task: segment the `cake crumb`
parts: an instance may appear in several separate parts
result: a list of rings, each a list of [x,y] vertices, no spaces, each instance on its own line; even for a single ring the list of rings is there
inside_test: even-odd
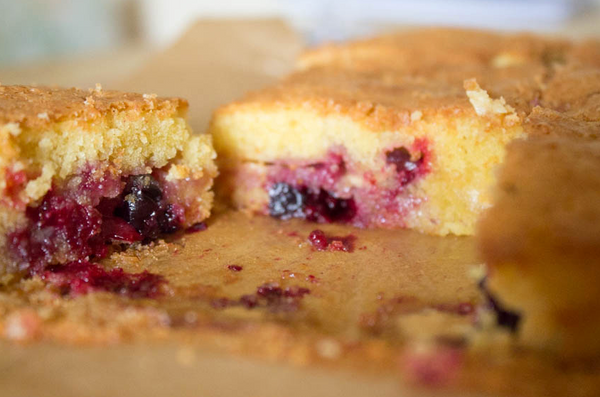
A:
[[[401,356],[400,360],[402,373],[407,380],[418,385],[437,386],[445,386],[449,384],[457,377],[464,362],[464,352],[458,349],[446,347],[437,347],[430,344],[415,344],[407,349]]]
[[[144,100],[148,105],[150,109],[154,109],[155,102],[157,98],[157,95],[155,94],[143,94],[142,96]]]
[[[471,327],[471,320],[452,313],[446,313],[433,309],[426,309],[421,312],[400,316],[396,321],[396,326],[400,334],[410,340],[435,343],[433,342],[441,336],[453,339],[459,340],[466,337]]]
[[[423,115],[421,111],[417,110],[412,112],[411,112],[410,116],[411,122],[415,122],[421,120]]]
[[[25,194],[28,199],[32,201],[36,201],[42,197],[50,190],[52,183],[52,179],[55,173],[54,168],[50,165],[44,165],[42,170],[42,174],[37,178],[27,183],[25,190]]]
[[[475,79],[468,79],[470,80],[465,80],[464,85],[465,90],[470,102],[479,116],[498,115],[503,115],[514,114],[515,109],[506,103],[505,99],[501,97],[497,99],[492,99],[487,92],[481,88]]]
[[[41,326],[41,320],[37,314],[32,310],[21,310],[13,313],[7,317],[4,333],[6,338],[16,341],[30,341],[34,339],[39,335]]]
[[[330,338],[322,339],[317,342],[316,347],[317,352],[321,357],[332,360],[340,357],[342,353],[342,348],[339,342]]]
[[[0,285],[8,285],[13,282],[16,278],[16,277],[14,274],[10,273],[3,275],[0,278]]]
[[[5,124],[5,126],[6,130],[13,136],[19,136],[22,131],[18,123],[12,122]]]
[[[479,265],[474,265],[469,268],[468,271],[468,277],[472,280],[476,282],[478,282],[485,278],[487,271],[485,264],[477,264]]]
[[[514,53],[508,52],[502,52],[497,55],[493,58],[491,62],[493,67],[498,68],[504,68],[519,65],[525,62],[523,56]]]
[[[94,97],[90,95],[91,96],[86,97],[84,101],[84,104],[87,106],[93,107],[95,103]]]
[[[168,171],[166,178],[166,180],[170,182],[178,180],[187,179],[190,175],[190,170],[188,166],[176,164],[172,164]]]

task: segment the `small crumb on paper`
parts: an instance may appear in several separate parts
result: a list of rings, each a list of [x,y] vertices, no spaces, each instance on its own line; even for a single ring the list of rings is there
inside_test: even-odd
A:
[[[316,348],[317,352],[321,357],[332,360],[340,357],[342,352],[342,348],[339,342],[333,339],[328,338],[326,339],[322,339],[317,342]]]

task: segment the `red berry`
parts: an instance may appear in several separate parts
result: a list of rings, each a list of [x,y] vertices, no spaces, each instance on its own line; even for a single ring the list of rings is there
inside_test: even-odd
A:
[[[308,238],[309,241],[316,250],[322,251],[327,250],[328,245],[328,241],[326,236],[324,232],[318,229],[311,232]]]

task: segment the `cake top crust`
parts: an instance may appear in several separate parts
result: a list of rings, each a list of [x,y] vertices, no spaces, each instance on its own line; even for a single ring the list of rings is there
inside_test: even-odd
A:
[[[153,111],[162,113],[166,116],[185,111],[188,105],[185,100],[177,98],[160,98],[153,94],[141,94],[104,90],[98,84],[95,89],[85,90],[74,88],[67,89],[63,88],[27,86],[16,85],[12,86],[0,86],[0,126],[11,123],[16,123],[19,127],[32,128],[45,128],[54,123],[72,119],[84,121],[91,121],[111,111],[122,111],[129,110],[141,112]]]
[[[410,72],[421,72],[433,68],[472,65],[499,67],[541,63],[546,65],[566,63],[600,65],[600,51],[596,40],[574,42],[564,39],[525,33],[509,34],[475,30],[448,28],[434,28],[403,31],[346,43],[337,43],[320,46],[306,51],[300,56],[297,66],[300,70],[325,65],[330,67],[366,70],[383,67]]]
[[[567,138],[568,137],[585,139],[591,141],[600,140],[600,119],[596,119],[588,120],[571,116],[566,113],[547,108],[535,107],[525,120],[523,124],[526,134],[533,136],[547,136]]]
[[[218,110],[216,116],[241,110],[250,111],[259,110],[300,108],[318,112],[323,115],[334,114],[346,115],[358,122],[365,122],[373,131],[381,131],[409,124],[415,119],[414,113],[424,116],[456,117],[462,115],[475,116],[475,110],[466,93],[464,85],[466,79],[474,79],[492,100],[502,98],[522,117],[529,112],[539,96],[540,84],[546,71],[543,67],[518,67],[488,70],[473,65],[458,68],[433,70],[428,76],[406,74],[395,70],[376,70],[370,71],[317,67],[294,73],[275,85],[253,93]]]
[[[299,59],[298,70],[271,87],[249,94],[240,100],[220,109],[216,116],[242,110],[306,108],[325,114],[345,114],[357,121],[368,121],[375,130],[384,130],[408,123],[413,112],[444,117],[475,113],[472,104],[465,92],[465,81],[475,80],[491,99],[503,99],[522,120],[538,105],[562,111],[577,107],[600,84],[600,74],[597,79],[594,71],[600,64],[600,41],[591,41],[579,43],[525,34],[508,35],[495,33],[454,29],[426,29],[393,34],[366,40],[325,46],[309,51]],[[587,109],[587,116],[594,114],[596,108],[590,105]]]
[[[474,65],[502,67],[530,63],[549,63],[563,59],[566,52],[570,51],[571,45],[567,40],[542,37],[530,34],[505,34],[465,29],[443,28],[433,28],[401,31],[346,43],[334,43],[307,50],[300,56],[298,64],[300,70],[322,65],[339,68],[349,68],[365,70],[382,67],[411,72],[418,72],[443,65],[453,67],[465,65]]]
[[[473,65],[456,68],[432,70],[426,76],[418,74],[406,74],[390,69],[364,71],[349,69],[342,70],[325,67],[317,67],[292,74],[273,87],[248,95],[246,101],[273,102],[283,102],[309,100],[317,100],[334,102],[338,105],[347,106],[354,104],[370,104],[399,109],[414,110],[432,108],[472,108],[465,93],[464,80],[474,79],[487,90],[492,97],[503,96],[515,103],[526,107],[528,103],[520,98],[533,97],[539,87],[537,80],[541,79],[545,71],[543,68],[524,68],[498,69],[488,70]]]

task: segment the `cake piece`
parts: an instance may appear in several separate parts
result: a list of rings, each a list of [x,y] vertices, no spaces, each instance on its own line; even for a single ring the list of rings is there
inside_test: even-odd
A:
[[[524,136],[523,119],[538,106],[545,106],[544,92],[560,70],[575,70],[585,65],[592,67],[599,58],[596,44],[585,51],[578,45],[563,41],[523,35],[511,36],[462,30],[426,30],[399,34],[360,42],[329,46],[309,52],[300,62],[300,69],[277,84],[221,108],[215,114],[210,128],[220,160],[221,179],[217,187],[236,207],[285,219],[295,217],[321,222],[340,222],[369,227],[404,227],[439,235],[471,235],[480,212],[490,205],[489,189],[493,183],[493,168],[502,162],[506,143]]]
[[[20,271],[39,272],[49,265],[105,256],[111,245],[118,247],[140,241],[148,242],[203,221],[210,213],[213,195],[210,189],[216,173],[215,156],[209,135],[193,135],[186,120],[187,102],[181,99],[105,91],[99,86],[94,90],[65,89],[21,86],[0,86],[0,248],[0,273]]]
[[[493,168],[502,162],[506,143],[525,136],[523,121],[531,112],[555,111],[573,118],[588,119],[598,107],[588,106],[588,114],[571,115],[583,100],[594,104],[600,61],[600,47],[597,42],[577,43],[528,35],[509,35],[454,29],[431,29],[405,32],[356,42],[324,46],[307,52],[300,60],[297,71],[279,83],[219,109],[214,115],[210,129],[220,156],[221,178],[217,188],[236,207],[285,219],[297,217],[319,222],[342,222],[365,227],[404,227],[439,235],[473,235],[477,216],[491,204],[489,190],[493,183]]]
[[[485,212],[479,226],[479,245],[482,256],[488,266],[488,275],[485,284],[495,309],[501,308],[499,323],[513,327],[521,344],[560,353],[565,356],[596,355],[600,353],[600,288],[600,145],[597,124],[571,120],[571,127],[564,116],[551,130],[548,126],[557,120],[556,116],[546,117],[545,136],[532,136],[529,140],[515,141],[508,146],[506,160],[499,175],[494,206]],[[544,115],[537,114],[532,122],[532,127],[539,130]]]

